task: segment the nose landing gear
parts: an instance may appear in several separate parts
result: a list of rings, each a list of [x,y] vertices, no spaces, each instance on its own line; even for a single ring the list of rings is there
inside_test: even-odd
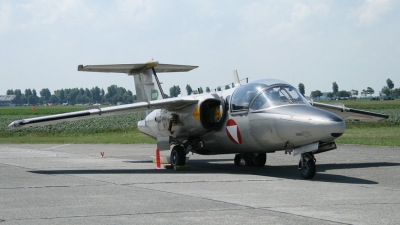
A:
[[[311,179],[315,176],[316,170],[316,166],[315,164],[316,160],[313,154],[311,153],[302,153],[301,156],[299,163],[299,168],[298,166],[301,176],[305,179]]]

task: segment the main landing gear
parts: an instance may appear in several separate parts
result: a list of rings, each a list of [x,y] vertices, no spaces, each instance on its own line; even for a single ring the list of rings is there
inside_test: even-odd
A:
[[[313,154],[311,153],[302,153],[300,158],[299,165],[299,169],[300,173],[304,179],[311,179],[315,176],[316,172],[316,166],[315,164],[316,160]]]
[[[172,149],[170,159],[172,167],[173,166],[184,166],[186,161],[186,153],[183,147],[179,145],[175,145]]]
[[[261,167],[262,167],[265,165],[266,161],[267,158],[266,153],[243,153],[241,154],[236,154],[234,160],[234,164],[237,166],[239,166],[242,159],[244,160],[246,166]]]

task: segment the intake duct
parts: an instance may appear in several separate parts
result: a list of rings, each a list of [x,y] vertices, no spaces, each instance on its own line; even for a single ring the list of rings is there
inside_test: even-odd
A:
[[[203,101],[200,106],[200,119],[202,124],[205,129],[213,129],[218,126],[221,121],[221,117],[222,113],[220,109],[221,101],[216,99],[208,99],[204,101]]]

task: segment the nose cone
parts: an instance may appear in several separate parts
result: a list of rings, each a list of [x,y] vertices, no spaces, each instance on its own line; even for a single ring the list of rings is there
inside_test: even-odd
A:
[[[337,138],[341,136],[344,133],[345,129],[345,123],[342,118],[335,114],[318,108],[312,108],[313,112],[314,115],[318,118],[323,121],[325,121],[324,128],[327,135],[328,136],[325,141],[332,141]]]
[[[294,105],[292,106],[278,107],[275,109],[268,110],[271,112],[282,115],[278,123],[283,123],[278,125],[276,129],[281,130],[280,135],[283,139],[292,140],[297,139],[299,142],[303,137],[308,136],[309,140],[326,142],[330,142],[339,137],[344,133],[345,129],[345,123],[342,118],[337,115],[332,113],[312,106],[306,105]],[[295,135],[299,135],[299,137],[295,137],[287,138],[288,134],[296,129]],[[283,129],[285,121],[290,121],[285,129]],[[304,130],[306,135],[301,135]]]
[[[334,121],[330,122],[326,125],[325,130],[327,134],[332,136],[333,138],[337,138],[341,136],[344,133],[345,129],[345,123],[342,119],[341,121]]]

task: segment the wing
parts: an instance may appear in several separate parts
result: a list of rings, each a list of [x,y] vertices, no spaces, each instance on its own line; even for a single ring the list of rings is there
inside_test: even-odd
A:
[[[387,115],[373,112],[355,109],[345,107],[343,104],[339,105],[333,105],[310,101],[310,103],[314,106],[325,110],[333,113],[341,117],[342,119],[351,120],[370,122],[378,121],[389,118],[389,116]]]
[[[139,111],[157,109],[164,108],[170,110],[174,110],[182,108],[189,105],[197,103],[199,101],[194,99],[188,98],[176,97],[178,98],[173,98],[153,101],[149,102],[142,102],[111,107],[101,108],[97,106],[93,106],[81,111],[39,117],[19,120],[12,122],[8,127],[8,129],[18,129],[30,127],[42,126],[50,124],[54,124],[66,121],[72,121],[96,117],[101,116],[106,116],[122,114],[126,114]]]
[[[122,64],[100,65],[85,65],[87,66],[79,65],[78,67],[78,71],[99,72],[127,73],[131,75],[138,74],[149,68],[155,68],[156,73],[167,72],[185,72],[189,71],[198,67],[198,66],[179,65],[167,64],[160,64],[152,61],[144,64]]]

